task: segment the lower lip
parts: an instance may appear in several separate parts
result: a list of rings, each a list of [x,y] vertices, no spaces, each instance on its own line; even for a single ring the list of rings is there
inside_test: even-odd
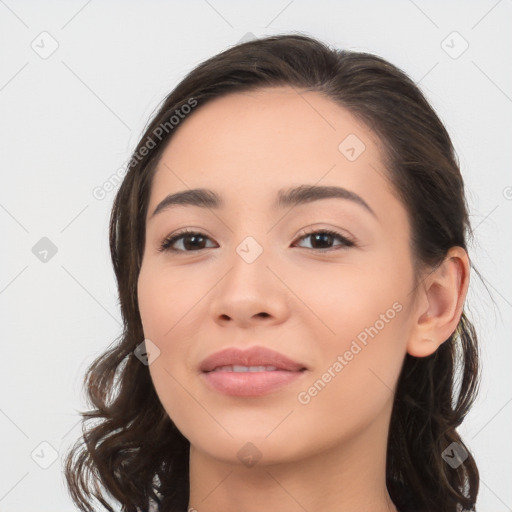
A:
[[[306,371],[295,371],[273,370],[275,371],[249,372],[213,371],[202,374],[209,386],[213,389],[224,394],[234,396],[259,396],[267,394],[277,390],[299,379]]]

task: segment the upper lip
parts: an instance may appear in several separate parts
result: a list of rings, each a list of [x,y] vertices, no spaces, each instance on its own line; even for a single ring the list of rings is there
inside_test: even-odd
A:
[[[298,371],[306,369],[304,365],[292,360],[285,355],[264,347],[256,346],[243,350],[234,347],[230,347],[215,353],[209,356],[200,363],[200,370],[204,372],[209,372],[218,367],[235,365],[248,366],[274,366],[279,369],[290,371]]]

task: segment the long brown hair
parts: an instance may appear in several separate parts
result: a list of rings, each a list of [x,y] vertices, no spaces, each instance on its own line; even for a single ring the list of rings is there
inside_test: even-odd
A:
[[[180,433],[159,402],[147,367],[133,353],[144,338],[137,300],[137,282],[144,248],[146,215],[152,179],[160,156],[179,124],[176,112],[186,114],[213,99],[230,93],[271,86],[286,86],[318,92],[346,108],[380,136],[390,180],[407,211],[412,229],[411,245],[416,269],[437,268],[453,245],[467,249],[466,242],[471,233],[463,182],[455,152],[445,127],[414,82],[407,75],[382,58],[368,53],[333,49],[309,36],[288,34],[253,40],[233,47],[209,59],[192,70],[163,101],[136,148],[114,202],[110,222],[110,250],[117,281],[124,330],[115,343],[91,364],[83,380],[91,410],[81,413],[83,434],[69,451],[65,461],[65,477],[72,498],[81,511],[93,510],[91,501],[96,498],[109,512],[114,510],[106,500],[113,497],[128,512],[147,509],[149,497],[159,504],[159,512],[186,512],[189,494],[189,441]],[[396,391],[388,436],[386,479],[389,494],[399,509],[447,512],[474,510],[480,481],[476,462],[456,430],[475,401],[479,380],[478,347],[475,329],[463,310],[457,329],[431,356],[419,358],[406,354]],[[446,463],[443,452],[459,453],[460,465]],[[456,372],[460,373],[457,392]]]

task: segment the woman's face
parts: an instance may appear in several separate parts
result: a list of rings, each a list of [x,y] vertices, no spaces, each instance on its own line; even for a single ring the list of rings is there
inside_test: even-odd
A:
[[[197,452],[221,461],[241,463],[246,456],[260,458],[259,464],[298,460],[349,443],[370,427],[385,442],[395,386],[401,369],[412,324],[411,316],[413,277],[408,218],[404,206],[395,198],[386,177],[379,140],[369,129],[341,107],[320,94],[283,87],[229,95],[198,108],[182,121],[162,156],[153,181],[146,223],[145,251],[138,283],[138,299],[145,337],[160,350],[149,368],[158,397],[172,420]],[[212,376],[199,369],[206,357],[231,346],[243,350],[257,346],[277,351],[307,369],[299,372],[278,370],[278,374],[223,371]],[[154,214],[156,207],[169,195],[193,189],[211,189],[220,199],[219,207],[174,203]],[[285,200],[280,206],[276,199],[298,186],[341,187],[353,196],[318,197],[296,203]],[[166,251],[158,251],[164,240],[184,229],[200,234],[178,238]],[[264,387],[263,379],[279,380],[284,379],[278,387]],[[224,392],[211,384],[215,382],[224,387]],[[337,235],[321,234],[327,229]]]

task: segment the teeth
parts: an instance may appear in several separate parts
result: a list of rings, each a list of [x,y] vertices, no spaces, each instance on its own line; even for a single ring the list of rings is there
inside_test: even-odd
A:
[[[217,367],[212,371],[219,371],[242,372],[255,372],[274,371],[278,368],[274,366],[251,366],[231,365],[227,365],[229,366]]]

